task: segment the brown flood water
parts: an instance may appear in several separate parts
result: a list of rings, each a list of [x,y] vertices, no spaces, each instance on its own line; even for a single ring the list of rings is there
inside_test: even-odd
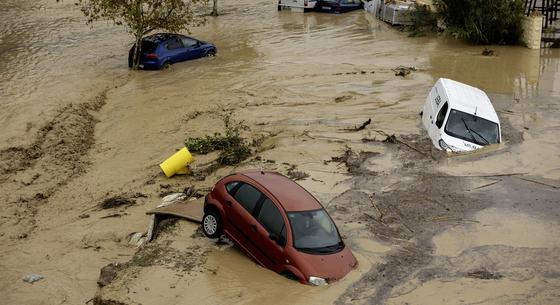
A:
[[[200,136],[221,130],[219,108],[229,108],[249,126],[248,137],[267,136],[259,156],[275,163],[251,161],[239,167],[266,167],[284,172],[292,165],[311,176],[299,182],[326,204],[359,261],[360,267],[338,283],[320,288],[299,285],[257,266],[234,247],[217,246],[196,234],[196,225],[184,222],[157,244],[188,253],[194,262],[187,272],[161,264],[127,269],[112,286],[103,289],[104,297],[128,304],[366,304],[376,301],[386,304],[560,304],[560,270],[556,270],[560,235],[560,137],[560,50],[548,49],[534,51],[521,47],[492,46],[496,55],[484,58],[481,46],[471,46],[447,37],[412,38],[360,11],[339,15],[277,12],[275,1],[219,1],[224,14],[193,30],[193,35],[218,45],[218,57],[177,64],[164,71],[128,72],[126,58],[131,40],[122,29],[100,21],[90,28],[71,2],[8,0],[0,9],[0,147],[1,155],[0,196],[7,207],[0,212],[0,292],[6,304],[82,304],[94,296],[99,269],[110,262],[128,262],[137,250],[126,243],[127,234],[145,230],[149,218],[143,214],[158,203],[161,191],[182,189],[188,184],[207,189],[221,176],[237,168],[222,168],[198,182],[187,177],[163,178],[156,167],[189,136]],[[425,138],[418,115],[431,85],[441,76],[478,86],[489,94],[503,124],[504,144],[472,154],[451,156],[432,162],[382,143],[362,143],[362,138],[384,139],[373,130],[420,139]],[[462,180],[462,193],[488,203],[465,215],[470,221],[440,224],[432,236],[414,235],[405,243],[397,238],[384,239],[379,232],[370,230],[358,197],[341,197],[350,191],[391,197],[397,187],[418,182],[426,169],[454,177],[522,173],[523,177],[549,186],[511,177],[485,188],[497,178]],[[370,273],[418,239],[430,258],[417,272],[381,287]],[[117,211],[122,217],[100,218],[112,213],[95,209],[96,204],[109,196],[141,192],[148,198],[139,197],[135,206]],[[325,162],[341,154],[345,146],[374,153],[362,163],[366,173],[349,174],[344,165]],[[498,280],[481,280],[461,275],[482,266],[499,271],[504,277]],[[391,69],[399,65],[415,66],[419,70],[404,78],[396,77]],[[351,133],[343,131],[370,118],[374,121],[365,131]],[[20,281],[28,273],[41,273],[45,279],[32,285]],[[23,159],[12,151],[33,151],[37,146],[41,150],[33,159]],[[70,103],[87,106],[64,108]],[[431,189],[446,188],[433,182]],[[394,272],[388,264],[387,278]],[[350,212],[340,207],[341,199]]]

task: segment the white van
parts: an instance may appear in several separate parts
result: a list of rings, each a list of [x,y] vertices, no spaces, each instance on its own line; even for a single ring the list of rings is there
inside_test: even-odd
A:
[[[312,11],[314,8],[317,2],[316,0],[279,0],[278,3],[278,10],[290,10],[296,12],[305,12]]]
[[[458,152],[475,150],[484,146],[501,142],[501,131],[499,119],[488,97],[482,90],[450,79],[440,78],[431,90],[426,100],[422,114],[422,121],[435,147],[447,151]]]
[[[410,12],[414,9],[415,1],[409,0],[388,1],[382,0],[373,0],[364,4],[364,9],[371,14],[376,17],[384,21],[393,25],[412,25],[413,23]]]

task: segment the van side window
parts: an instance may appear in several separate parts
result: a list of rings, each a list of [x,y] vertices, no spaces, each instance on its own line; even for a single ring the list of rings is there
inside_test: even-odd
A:
[[[262,193],[253,187],[248,184],[242,184],[235,193],[234,198],[251,214],[253,213],[254,209],[262,194]]]
[[[441,128],[443,124],[445,117],[447,113],[448,107],[448,103],[446,102],[441,108],[441,109],[437,116],[436,123],[435,123],[438,128]]]
[[[285,242],[286,238],[286,234],[285,225],[284,221],[280,212],[274,203],[270,199],[266,198],[263,202],[257,219],[263,226],[267,230],[269,234],[274,234],[278,237],[282,237],[282,241]]]

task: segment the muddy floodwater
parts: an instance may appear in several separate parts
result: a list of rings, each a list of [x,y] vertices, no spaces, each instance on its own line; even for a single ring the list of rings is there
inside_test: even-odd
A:
[[[217,44],[218,56],[176,64],[163,71],[128,71],[127,56],[132,40],[123,29],[104,21],[87,26],[81,13],[71,2],[6,0],[0,8],[0,194],[0,304],[215,304],[389,304],[393,305],[510,304],[560,305],[560,49],[529,50],[523,47],[492,46],[494,56],[481,56],[482,47],[469,45],[445,36],[412,37],[360,11],[339,15],[278,12],[275,1],[220,0],[221,15],[192,30],[194,36]],[[155,241],[140,249],[128,243],[129,233],[146,231],[150,219],[144,212],[154,208],[164,195],[193,187],[204,194],[221,177],[237,170],[257,167],[292,175],[325,205],[360,264],[342,280],[324,287],[304,286],[258,266],[236,247],[204,238],[196,224],[182,220],[164,226]],[[431,86],[442,76],[476,86],[488,92],[502,124],[503,143],[468,154],[445,154],[434,149],[421,125],[419,113]],[[241,135],[254,144],[252,156],[238,165],[202,170],[216,155],[196,156],[192,175],[165,178],[157,165],[183,145],[185,139],[223,131],[221,114],[229,112],[246,126]],[[97,284],[100,269],[111,262],[121,264],[114,282],[100,289]],[[128,197],[129,205],[102,210],[98,204],[114,196]],[[417,68],[406,77],[396,76],[392,69],[400,65]],[[30,285],[21,279],[28,274],[40,274],[45,278]],[[372,123],[359,131],[351,131],[371,117]]]

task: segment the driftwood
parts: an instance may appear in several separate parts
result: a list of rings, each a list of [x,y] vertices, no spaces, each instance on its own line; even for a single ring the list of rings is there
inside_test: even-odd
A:
[[[522,172],[524,173],[514,173],[496,174],[476,175],[456,175],[452,177],[478,178],[487,178],[496,177],[515,176],[524,175],[529,174],[526,172]],[[438,175],[435,177],[449,177],[446,175]]]
[[[500,182],[503,180],[497,180],[490,183],[486,184],[485,184],[481,186],[471,189],[469,191],[481,189],[495,184]]]
[[[397,138],[393,133],[393,135],[389,135],[385,132],[381,130],[373,130],[376,132],[381,135],[385,136],[387,138],[383,141],[386,142],[400,144],[401,144],[423,155],[432,159],[432,160],[436,160],[434,156],[423,151],[422,151],[408,143],[402,140]]]
[[[359,131],[365,129],[365,127],[369,125],[371,122],[372,121],[370,117],[368,120],[363,123],[359,127],[355,128],[354,127],[354,131]]]
[[[364,122],[359,126],[357,126],[353,128],[348,128],[342,129],[345,131],[350,131],[352,132],[364,130],[366,126],[370,125],[372,121],[370,117],[369,119]]]
[[[560,186],[557,186],[549,184],[535,180],[520,177],[522,178],[518,178],[525,181],[531,182],[542,185],[550,187],[556,189],[560,189]]]
[[[436,222],[445,221],[452,221],[463,222],[467,222],[480,223],[479,221],[453,217],[449,216],[437,216],[439,217],[434,217],[428,220]]]
[[[373,199],[373,195],[370,195],[369,198],[372,205],[376,210],[379,214],[379,220],[375,219],[377,221],[385,225],[386,225],[384,221],[383,220],[384,215],[383,213],[375,203]]]
[[[113,218],[117,217],[121,217],[125,215],[129,215],[126,213],[112,213],[114,214],[104,215],[106,216],[101,216],[100,219]]]

